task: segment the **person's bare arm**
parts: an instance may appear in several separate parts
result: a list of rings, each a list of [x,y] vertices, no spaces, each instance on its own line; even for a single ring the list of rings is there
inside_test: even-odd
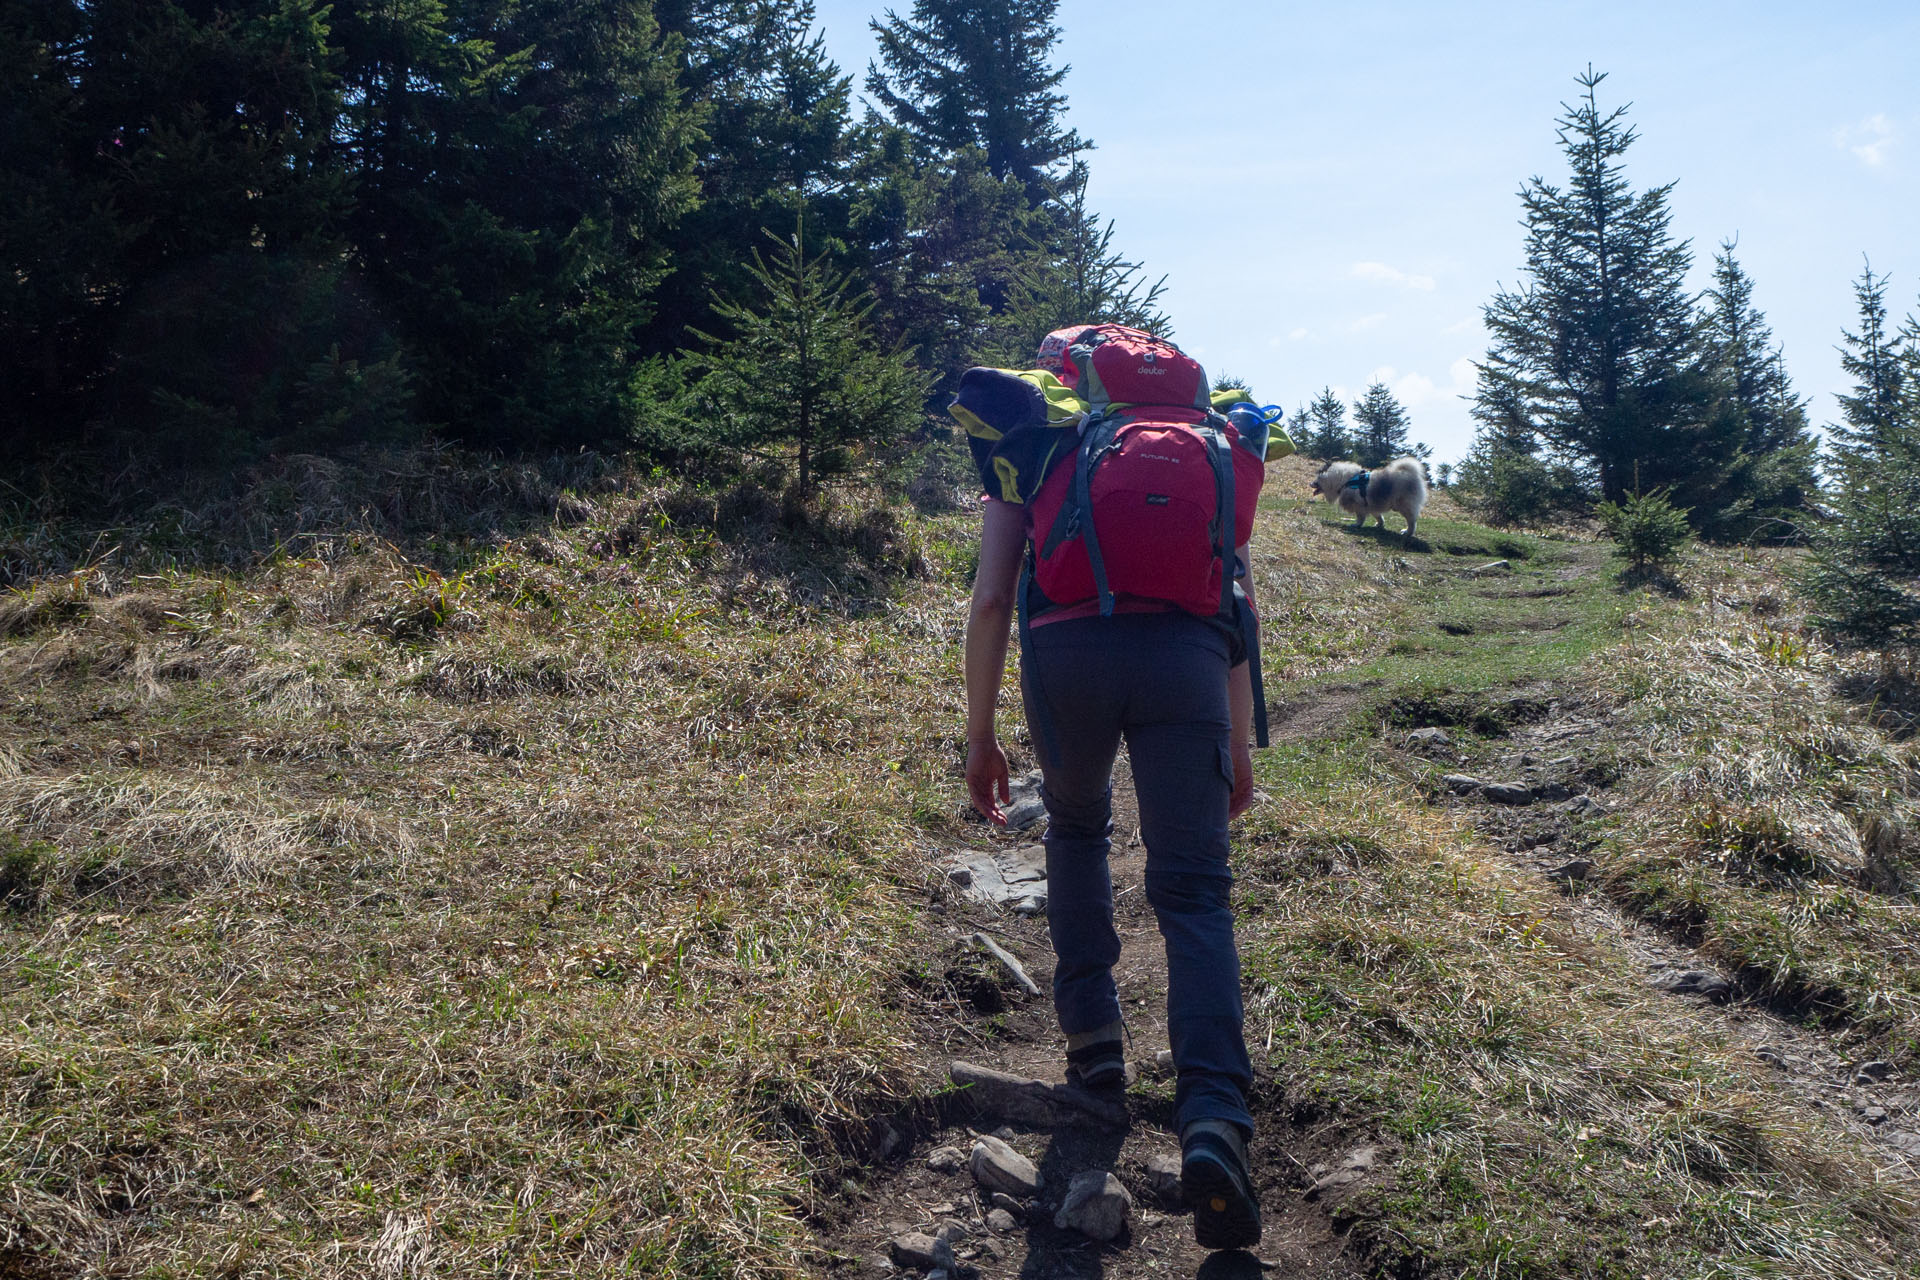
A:
[[[1230,749],[1234,773],[1229,812],[1230,818],[1238,816],[1250,806],[1253,794],[1251,743],[1253,728],[1253,694],[1249,661],[1242,662],[1230,670],[1228,681],[1230,721]],[[1252,594],[1250,543],[1241,545],[1237,553],[1241,563],[1247,567],[1247,574],[1242,580],[1244,589],[1250,601]]]
[[[968,748],[966,778],[969,796],[976,809],[998,825],[1006,822],[1000,805],[1010,801],[1008,764],[996,738],[995,713],[1005,665],[1021,560],[1025,544],[1025,514],[1023,508],[1003,501],[986,503],[980,548],[964,645],[967,714],[966,731]]]

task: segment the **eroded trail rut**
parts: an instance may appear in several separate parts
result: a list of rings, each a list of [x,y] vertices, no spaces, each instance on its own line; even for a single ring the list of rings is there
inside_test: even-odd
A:
[[[1196,1246],[1167,1169],[1177,1171],[1178,1141],[1171,1129],[1172,1074],[1157,1060],[1165,1047],[1166,960],[1142,886],[1145,861],[1125,754],[1116,768],[1113,876],[1123,953],[1117,973],[1138,1078],[1125,1096],[1126,1122],[1019,1123],[950,1091],[911,1132],[893,1131],[865,1185],[841,1198],[828,1235],[838,1276],[915,1276],[951,1259],[960,1276],[1002,1277],[1289,1276],[1327,1278],[1373,1274],[1368,1258],[1352,1244],[1342,1206],[1362,1189],[1392,1184],[1393,1143],[1292,1108],[1286,1081],[1269,1075],[1251,1022],[1257,1077],[1253,1107],[1262,1124],[1251,1154],[1265,1219],[1265,1237],[1254,1254],[1207,1254]],[[1920,1090],[1888,1078],[1883,1064],[1852,1062],[1827,1033],[1745,997],[1737,975],[1722,973],[1682,940],[1630,918],[1586,879],[1597,825],[1622,801],[1609,770],[1610,713],[1570,689],[1537,683],[1499,695],[1522,710],[1500,734],[1503,755],[1470,759],[1457,748],[1444,714],[1425,724],[1374,722],[1371,748],[1438,805],[1461,811],[1484,836],[1478,857],[1555,883],[1564,895],[1552,924],[1592,945],[1591,963],[1631,969],[1648,985],[1671,993],[1673,1012],[1772,1066],[1775,1085],[1836,1116],[1891,1177],[1920,1179]],[[1042,1082],[1062,1081],[1063,1055],[1047,994],[1053,958],[1042,913],[1044,882],[1028,883],[1018,907],[984,905],[949,877],[928,904],[926,922],[938,972],[929,972],[922,1075],[927,1095],[943,1093],[955,1060]],[[1376,699],[1381,681],[1333,674],[1304,684],[1270,683],[1276,741],[1337,731]],[[1090,1170],[1111,1170],[1133,1198],[1126,1230],[1108,1243],[1055,1224],[1055,1215],[1074,1175]],[[1000,1137],[1038,1169],[1042,1188],[1034,1196],[997,1196],[973,1177],[966,1158],[982,1135]],[[982,829],[976,846],[941,853],[942,871],[973,856],[998,854],[1011,867],[1044,827],[1000,837]],[[1550,631],[1574,620],[1551,609],[1559,588],[1502,591],[1494,581],[1481,595],[1530,598],[1527,629]],[[1600,550],[1578,548],[1558,573],[1568,581],[1600,572]],[[974,935],[984,934],[1015,959],[1038,988],[1030,994]],[[1468,566],[1432,562],[1414,572],[1467,574]]]

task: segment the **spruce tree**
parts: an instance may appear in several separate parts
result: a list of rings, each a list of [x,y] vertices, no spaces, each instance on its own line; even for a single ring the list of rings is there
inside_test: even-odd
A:
[[[845,236],[854,188],[848,169],[851,159],[851,80],[827,54],[813,0],[669,0],[655,5],[663,31],[681,40],[680,84],[688,105],[701,116],[694,171],[700,200],[665,238],[673,270],[655,295],[656,315],[649,324],[650,346],[664,352],[686,345],[688,327],[711,327],[710,298],[736,295],[751,288],[750,254],[766,232],[790,228],[803,205],[821,245]]]
[[[1172,321],[1158,306],[1165,287],[1165,276],[1150,283],[1141,277],[1142,263],[1129,260],[1113,246],[1114,223],[1102,220],[1087,204],[1088,166],[1076,159],[1064,181],[1038,217],[1030,220],[1038,229],[1015,260],[1013,284],[1006,307],[993,324],[996,339],[987,354],[1011,365],[1030,361],[1037,336],[1074,324],[1118,323],[1170,337]]]
[[[1356,461],[1366,468],[1379,467],[1403,456],[1426,457],[1431,452],[1427,446],[1414,444],[1409,438],[1410,423],[1405,409],[1385,384],[1377,381],[1369,385],[1363,397],[1354,403],[1353,453]]]
[[[1738,444],[1703,530],[1717,537],[1760,538],[1777,541],[1798,538],[1807,503],[1818,490],[1813,461],[1817,444],[1807,426],[1805,404],[1794,392],[1779,348],[1764,316],[1752,302],[1753,284],[1734,255],[1735,242],[1727,241],[1716,255],[1713,287],[1708,291],[1704,323],[1707,364],[1716,393],[1716,409]]]
[[[1855,382],[1851,394],[1839,397],[1843,422],[1830,427],[1832,469],[1837,486],[1832,498],[1840,516],[1816,535],[1803,586],[1813,605],[1815,621],[1838,635],[1867,644],[1920,644],[1920,409],[1909,383],[1914,355],[1906,340],[1916,326],[1910,316],[1904,333],[1890,329],[1886,304],[1886,279],[1867,268],[1855,286],[1860,329],[1843,335],[1842,367]]]
[[[1602,111],[1596,89],[1605,77],[1590,70],[1577,79],[1585,94],[1574,105],[1564,105],[1558,134],[1572,174],[1565,189],[1535,177],[1520,192],[1526,218],[1526,284],[1499,292],[1484,311],[1494,341],[1481,367],[1480,398],[1514,407],[1552,453],[1581,471],[1604,499],[1619,502],[1638,482],[1645,488],[1671,488],[1682,505],[1699,506],[1699,495],[1717,490],[1733,440],[1710,412],[1712,387],[1701,366],[1701,343],[1685,281],[1691,247],[1670,234],[1669,183],[1635,194],[1625,178],[1621,159],[1637,136],[1624,122],[1626,107]]]
[[[1479,391],[1470,411],[1479,423],[1474,444],[1453,477],[1463,497],[1495,524],[1528,524],[1585,504],[1581,478],[1568,466],[1545,459],[1521,395],[1509,381],[1489,379],[1483,367]]]
[[[790,464],[802,492],[826,477],[850,471],[859,463],[863,449],[904,438],[917,422],[925,384],[905,350],[880,345],[865,325],[873,300],[854,291],[847,273],[833,269],[826,252],[809,256],[800,230],[789,239],[775,238],[771,259],[755,252],[750,269],[759,296],[749,301],[717,300],[714,310],[731,334],[696,333],[707,349],[693,360],[706,370],[694,397],[713,423],[710,439],[751,456]]]
[[[1345,401],[1328,386],[1312,400],[1298,419],[1303,425],[1303,437],[1295,443],[1306,456],[1325,462],[1347,459],[1355,452],[1356,442],[1346,420],[1347,407]]]
[[[870,24],[879,44],[880,59],[869,67],[865,88],[927,155],[945,155],[969,146],[980,146],[993,176],[1019,182],[1036,205],[1048,196],[1047,181],[1060,161],[1087,146],[1073,131],[1060,127],[1067,101],[1060,88],[1069,68],[1051,68],[1048,59],[1061,31],[1053,23],[1059,0],[916,0],[909,18],[890,10]]]
[[[1014,293],[1019,260],[1013,246],[1032,241],[1031,223],[1042,215],[1029,209],[1022,188],[995,178],[987,169],[984,153],[976,146],[933,160],[918,159],[904,130],[875,122],[867,131],[852,170],[858,188],[850,221],[856,263],[877,300],[872,325],[883,339],[917,349],[919,363],[934,376],[929,397],[939,401],[962,371],[979,361],[994,346],[993,315]],[[1041,333],[1026,334],[1016,365],[1029,362]]]

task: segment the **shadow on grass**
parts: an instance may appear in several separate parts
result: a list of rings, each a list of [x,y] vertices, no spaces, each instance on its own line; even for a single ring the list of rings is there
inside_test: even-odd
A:
[[[1372,541],[1384,547],[1422,554],[1432,554],[1434,549],[1424,538],[1401,531],[1393,531],[1377,525],[1362,526],[1343,521],[1337,522],[1328,521],[1348,536]]]
[[[1856,672],[1841,677],[1834,685],[1836,695],[1863,708],[1873,725],[1898,740],[1911,739],[1920,728],[1920,679],[1910,665],[1887,660],[1874,672]]]
[[[1657,566],[1650,565],[1639,568],[1623,567],[1616,574],[1616,590],[1623,594],[1645,588],[1676,601],[1685,601],[1693,598],[1690,590],[1674,576]]]

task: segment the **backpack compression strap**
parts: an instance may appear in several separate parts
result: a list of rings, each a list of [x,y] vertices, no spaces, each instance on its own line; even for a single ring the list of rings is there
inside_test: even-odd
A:
[[[1236,599],[1235,572],[1238,566],[1237,549],[1232,542],[1236,527],[1236,489],[1230,441],[1212,421],[1195,429],[1206,445],[1216,482],[1218,528],[1216,532],[1216,550],[1222,566],[1222,586],[1221,617],[1232,621],[1240,631],[1246,652],[1252,689],[1256,744],[1263,749],[1269,745],[1269,729],[1258,635],[1258,620],[1247,598]]]

